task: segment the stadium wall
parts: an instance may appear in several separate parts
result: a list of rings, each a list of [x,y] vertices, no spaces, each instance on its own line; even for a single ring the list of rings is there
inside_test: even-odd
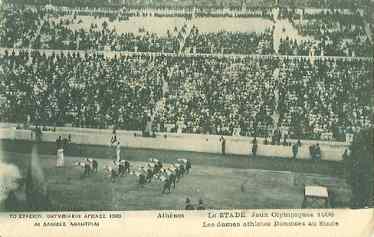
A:
[[[198,152],[213,153],[222,153],[222,148],[219,135],[186,134],[164,133],[156,134],[155,138],[142,137],[140,131],[117,131],[117,137],[121,142],[122,147],[145,149],[157,149]],[[62,128],[57,128],[56,132],[50,131],[43,131],[41,139],[45,142],[55,142],[59,135],[66,139],[71,134],[72,143],[88,145],[109,145],[112,134],[111,130],[72,128],[64,127]],[[321,150],[323,160],[336,161],[341,161],[343,153],[347,146],[345,143],[329,141],[309,141],[303,140],[297,156],[298,159],[310,159],[309,146],[313,144],[319,143]],[[253,138],[247,137],[243,137],[225,136],[226,144],[226,154],[243,155],[248,155],[251,153],[252,145],[251,143]],[[291,146],[275,145],[263,145],[264,139],[258,137],[258,148],[257,155],[262,156],[289,158],[293,155]],[[30,130],[24,130],[11,128],[0,128],[0,139],[32,140],[35,139],[35,134]],[[288,140],[292,143],[297,142],[294,140]]]

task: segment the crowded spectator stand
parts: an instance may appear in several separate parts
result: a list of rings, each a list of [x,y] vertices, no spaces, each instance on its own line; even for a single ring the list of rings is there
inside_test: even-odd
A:
[[[347,128],[352,127],[359,129],[371,126],[368,97],[371,84],[370,78],[373,59],[366,48],[369,44],[358,13],[344,10],[320,11],[303,10],[299,11],[288,10],[282,7],[249,8],[241,3],[241,8],[196,8],[191,9],[163,8],[156,9],[123,7],[118,9],[108,8],[73,8],[48,5],[44,7],[27,6],[20,9],[10,5],[5,8],[5,24],[7,31],[2,32],[0,43],[5,48],[1,49],[1,72],[5,79],[0,86],[7,92],[3,97],[2,119],[8,122],[25,123],[28,115],[32,123],[54,126],[64,126],[107,128],[113,126],[129,130],[147,130],[145,135],[154,132],[203,133],[224,135],[272,137],[272,142],[281,143],[280,138],[294,138],[332,140],[349,140]],[[277,20],[287,17],[302,34],[313,36],[318,40],[300,43],[290,38],[282,39],[277,53],[274,49],[274,28],[268,28],[262,33],[223,32],[211,33],[201,32],[197,26],[189,23],[190,19],[179,28],[168,29],[166,35],[158,35],[140,27],[138,33],[120,33],[109,24],[114,20],[125,21],[134,16],[182,16],[188,18],[192,11],[196,18],[200,16],[263,17]],[[98,24],[92,24],[86,29],[72,29],[72,24],[82,25],[81,15],[109,19]],[[343,37],[359,40],[365,47],[347,42]],[[320,35],[327,35],[329,39],[322,39]],[[339,42],[345,42],[343,48]],[[282,132],[279,138],[278,129]]]

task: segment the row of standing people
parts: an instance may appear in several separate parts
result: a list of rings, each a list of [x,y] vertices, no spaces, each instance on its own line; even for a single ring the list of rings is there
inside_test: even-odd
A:
[[[317,144],[309,146],[309,150],[310,156],[312,160],[321,160],[322,154],[321,149],[319,143],[317,143]],[[250,149],[248,158],[250,158],[254,159],[257,157],[258,147],[258,142],[256,138],[256,137],[251,141],[250,145]],[[291,146],[292,155],[291,159],[296,159],[299,152],[299,150],[302,145],[300,140],[299,140]],[[221,144],[221,151],[223,155],[226,155],[226,140],[222,135],[219,140]]]

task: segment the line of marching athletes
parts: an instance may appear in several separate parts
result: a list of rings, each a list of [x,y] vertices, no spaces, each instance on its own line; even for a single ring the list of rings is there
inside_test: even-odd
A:
[[[166,169],[164,169],[164,183],[162,193],[169,193],[171,192],[171,188],[172,186],[174,190],[177,182],[178,183],[183,176],[189,174],[192,167],[190,160],[186,159],[177,159],[177,163],[173,164],[173,167]]]
[[[175,163],[165,165],[159,160],[154,158],[150,158],[148,163],[147,163],[146,167],[142,166],[132,173],[138,176],[138,184],[142,187],[152,182],[152,180],[157,180],[163,182],[162,193],[163,194],[171,192],[171,188],[175,189],[176,185],[181,179],[185,175],[189,174],[192,167],[190,161],[186,159],[177,159]]]
[[[145,166],[137,167],[132,167],[128,160],[121,159],[121,145],[119,140],[115,134],[111,138],[109,146],[111,151],[114,147],[115,153],[115,158],[113,161],[112,165],[108,165],[104,166],[104,172],[105,176],[109,176],[112,182],[116,182],[117,178],[129,175],[136,175],[138,178],[138,182],[139,186],[144,187],[144,185],[151,183],[153,179],[163,182],[162,193],[170,193],[172,188],[175,189],[176,185],[182,177],[190,173],[192,167],[190,159],[178,159],[172,164],[164,164],[159,160],[155,158],[150,158]],[[88,176],[93,173],[97,173],[98,167],[98,162],[95,160],[87,158],[75,163],[76,165],[84,168],[83,178]]]
[[[186,159],[177,159],[177,162],[170,167],[164,169],[162,162],[154,158],[150,158],[146,168],[142,167],[133,173],[139,177],[138,181],[139,185],[143,187],[146,183],[151,183],[153,178],[156,178],[164,182],[162,193],[171,193],[171,187],[175,188],[176,184],[185,174],[189,174],[190,170],[192,166],[190,160]],[[113,131],[113,136],[111,137],[110,144],[111,147],[115,147],[116,155],[116,161],[114,162],[114,166],[118,165],[118,174],[115,173],[114,169],[111,169],[111,176],[112,182],[115,182],[115,178],[118,176],[122,176],[130,172],[130,163],[125,160],[121,160],[120,151],[121,153],[121,147],[120,142],[116,135],[116,131]]]
[[[131,163],[127,160],[121,159],[121,143],[113,131],[114,135],[111,137],[109,146],[111,151],[115,147],[115,160],[113,160],[113,164],[104,166],[104,175],[109,176],[112,182],[115,182],[118,177],[122,177],[128,174],[132,174],[138,176],[138,184],[142,187],[147,184],[152,182],[152,179],[156,179],[162,181],[163,183],[162,193],[171,193],[171,188],[175,189],[176,185],[184,175],[189,174],[192,167],[190,159],[177,159],[175,163],[164,167],[161,161],[154,158],[150,158],[149,161],[145,167],[135,168],[131,172]],[[80,178],[85,178],[98,171],[99,166],[98,161],[90,158],[85,158],[80,161],[75,162],[74,165],[83,168],[83,172]],[[59,155],[59,152],[63,153],[63,146],[67,144],[67,140],[71,143],[71,138],[64,140],[60,137],[56,140],[57,148],[57,159],[58,165],[63,166],[63,154]]]
[[[106,177],[109,176],[112,182],[116,182],[118,177],[122,177],[128,175],[134,175],[138,177],[138,184],[141,188],[153,181],[151,180],[157,180],[163,182],[162,194],[171,192],[171,188],[175,189],[176,185],[181,179],[184,176],[189,174],[192,167],[190,160],[186,159],[177,159],[175,163],[171,164],[164,165],[160,160],[154,158],[150,158],[145,166],[137,167],[131,167],[130,162],[126,160],[114,161],[112,165],[104,167]]]

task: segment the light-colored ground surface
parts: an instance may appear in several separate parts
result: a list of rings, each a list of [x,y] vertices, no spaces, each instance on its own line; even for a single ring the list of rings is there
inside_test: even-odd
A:
[[[270,20],[256,17],[252,18],[213,17],[201,18],[195,18],[188,22],[185,18],[179,17],[132,17],[127,21],[117,21],[109,22],[108,18],[95,18],[91,16],[79,16],[75,22],[68,26],[72,29],[77,30],[82,29],[89,30],[91,24],[97,24],[100,28],[105,20],[111,29],[115,28],[118,33],[133,33],[139,36],[139,28],[143,28],[147,31],[157,34],[161,36],[166,36],[167,30],[173,31],[176,26],[178,30],[185,24],[195,25],[199,30],[201,32],[217,32],[221,31],[238,32],[262,32],[267,28],[271,28],[274,23]],[[50,20],[59,21],[62,19],[72,19],[71,15],[62,17],[54,18]],[[79,24],[77,23],[80,18],[83,22]]]
[[[76,157],[66,157],[66,168],[55,168],[55,156],[47,155],[35,155],[34,159],[39,160],[46,181],[48,185],[49,197],[52,201],[52,210],[134,210],[167,209],[183,209],[185,200],[188,196],[195,204],[201,197],[209,208],[217,209],[240,208],[300,208],[303,200],[303,185],[313,184],[326,185],[332,191],[339,206],[347,207],[349,204],[350,190],[343,179],[322,175],[297,173],[285,171],[270,171],[240,168],[232,168],[201,165],[194,165],[192,156],[192,169],[191,174],[183,177],[174,190],[169,194],[161,194],[162,188],[162,181],[156,181],[143,187],[137,186],[137,176],[129,176],[118,179],[115,183],[111,183],[108,177],[104,176],[103,166],[111,163],[111,159],[97,159],[99,163],[99,173],[81,180],[82,169],[72,164],[81,158]],[[31,154],[26,154],[3,152],[3,159],[20,167],[21,172],[25,172]],[[132,161],[132,166],[138,166],[144,163],[137,161]],[[144,156],[139,159],[144,160]]]
[[[276,52],[278,51],[281,39],[285,40],[288,36],[289,39],[296,40],[299,42],[302,41],[315,40],[311,37],[308,37],[302,36],[298,33],[297,29],[293,26],[289,20],[278,20],[275,25],[274,33],[273,36],[274,48]]]
[[[136,35],[141,35],[138,29],[144,29],[144,30],[158,35],[163,37],[167,37],[167,29],[172,33],[174,32],[175,26],[179,31],[184,24],[194,25],[198,28],[200,32],[211,33],[223,31],[234,32],[255,32],[260,33],[270,28],[275,27],[273,36],[274,42],[274,48],[277,52],[279,48],[280,39],[294,39],[299,41],[312,40],[314,38],[301,36],[288,20],[277,20],[275,23],[268,19],[258,17],[244,18],[222,17],[214,17],[194,18],[188,21],[182,17],[132,17],[127,21],[114,21],[110,22],[108,18],[95,18],[92,16],[78,16],[74,23],[69,25],[69,29],[78,30],[83,29],[87,31],[90,29],[91,24],[97,24],[100,29],[104,21],[108,22],[109,29],[114,29],[120,33],[132,33]],[[65,16],[63,17],[52,18],[49,20],[58,22],[61,20],[72,19],[72,16]],[[84,21],[78,24],[79,19]]]

